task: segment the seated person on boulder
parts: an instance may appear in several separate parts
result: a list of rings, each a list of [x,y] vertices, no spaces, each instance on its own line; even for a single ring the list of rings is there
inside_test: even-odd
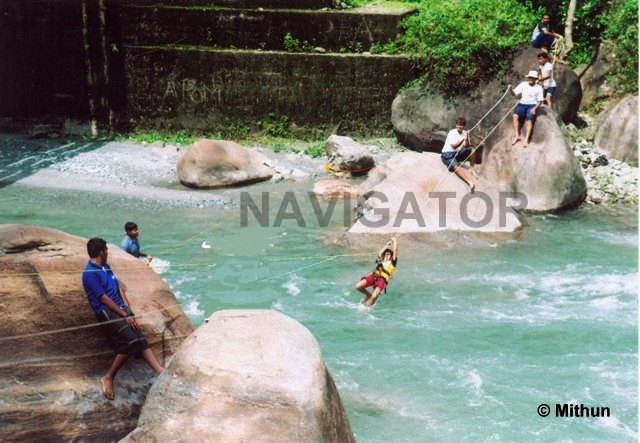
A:
[[[103,394],[111,401],[114,397],[113,381],[118,371],[130,356],[142,357],[157,374],[161,373],[163,369],[144,337],[130,307],[125,292],[121,289],[113,272],[107,263],[108,251],[106,242],[100,238],[91,238],[87,244],[87,251],[90,259],[82,275],[82,283],[89,302],[94,311],[98,322],[103,323],[102,328],[111,347],[115,351],[116,355],[107,373],[101,380]]]
[[[475,189],[475,185],[469,174],[476,176],[475,169],[475,150],[470,147],[470,143],[468,131],[463,130],[466,124],[466,120],[460,116],[455,123],[455,129],[450,130],[444,144],[441,155],[441,159],[450,172],[454,172],[459,177],[469,186],[472,193]],[[461,164],[468,159],[470,160],[470,168],[468,174]]]
[[[385,244],[378,253],[374,270],[371,274],[362,277],[360,281],[356,284],[356,289],[365,295],[359,302],[371,308],[375,304],[380,294],[387,286],[397,264],[398,250],[397,239],[395,238]],[[375,287],[373,293],[369,292],[366,288],[371,286]],[[393,250],[389,248],[393,242]]]
[[[562,36],[552,31],[550,23],[550,18],[549,14],[543,14],[542,19],[535,27],[532,35],[531,44],[534,48],[540,49],[546,52],[549,52],[555,40],[562,38]]]
[[[530,142],[533,126],[535,122],[538,108],[540,107],[544,99],[543,88],[539,85],[535,83],[538,81],[538,72],[531,70],[527,75],[527,82],[522,82],[514,89],[510,83],[508,86],[508,90],[511,95],[515,97],[519,96],[521,97],[512,117],[513,136],[512,145],[515,145],[520,140],[520,123],[524,119],[525,133],[525,141],[522,147],[526,148]]]

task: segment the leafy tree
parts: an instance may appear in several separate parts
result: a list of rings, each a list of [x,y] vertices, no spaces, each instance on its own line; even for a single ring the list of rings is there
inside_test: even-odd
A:
[[[609,75],[609,79],[616,87],[616,95],[624,95],[630,93],[638,94],[638,5],[637,0],[614,0],[606,18],[607,27],[603,37],[612,41],[616,55],[614,65],[614,70]]]
[[[417,4],[418,13],[408,17],[403,21],[404,33],[399,39],[399,43],[405,52],[412,54],[419,67],[423,69],[430,84],[448,93],[457,93],[476,86],[481,80],[494,77],[505,69],[517,45],[528,43],[536,18],[530,7],[522,4],[516,0],[459,0],[455,2],[448,0],[431,0]]]

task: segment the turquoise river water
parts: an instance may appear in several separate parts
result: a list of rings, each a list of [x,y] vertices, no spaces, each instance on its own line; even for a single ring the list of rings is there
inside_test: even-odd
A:
[[[360,309],[354,283],[371,268],[374,255],[340,257],[320,263],[326,256],[363,252],[339,249],[326,240],[344,230],[338,217],[327,229],[316,226],[308,200],[300,199],[309,223],[304,229],[289,219],[280,227],[262,228],[250,217],[248,228],[239,227],[239,209],[180,209],[154,202],[145,202],[93,193],[34,189],[16,183],[0,188],[0,223],[24,223],[47,226],[84,237],[100,236],[119,245],[124,222],[130,219],[140,224],[143,250],[155,255],[166,250],[159,263],[195,265],[191,267],[168,266],[160,276],[171,285],[181,305],[196,326],[215,310],[239,308],[272,308],[303,323],[319,341],[325,361],[339,389],[358,442],[491,441],[637,441],[638,418],[638,307],[638,243],[637,208],[602,209],[584,208],[554,216],[530,216],[523,235],[517,240],[480,245],[461,240],[437,246],[425,244],[407,246],[401,236],[398,269],[387,293],[369,313]],[[610,408],[611,417],[555,417],[555,405],[567,403]],[[547,418],[538,416],[538,405],[549,404],[552,412]],[[207,229],[205,233],[190,242],[183,241]],[[297,185],[301,194],[308,185]],[[201,247],[205,240],[212,248]],[[381,245],[370,245],[373,252]]]

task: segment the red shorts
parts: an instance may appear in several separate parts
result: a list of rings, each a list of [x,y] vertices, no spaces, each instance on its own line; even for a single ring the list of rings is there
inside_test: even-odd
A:
[[[365,288],[371,286],[376,287],[374,288],[379,288],[381,293],[385,288],[386,287],[386,283],[385,279],[380,276],[376,274],[373,273],[366,276],[361,277],[361,280],[365,280],[366,282]]]

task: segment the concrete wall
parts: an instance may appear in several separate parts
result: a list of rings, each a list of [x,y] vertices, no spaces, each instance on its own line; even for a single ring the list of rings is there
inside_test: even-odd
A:
[[[407,13],[406,9],[383,13],[358,13],[350,11],[280,10],[244,10],[186,7],[159,7],[131,6],[123,9],[122,20],[122,36],[124,45],[163,45],[172,44],[247,49],[285,50],[284,39],[287,34],[314,47],[318,46],[331,51],[353,52],[356,47],[360,48],[359,52],[368,51],[373,43],[386,43],[399,33],[400,21]]]
[[[153,3],[172,4],[173,8],[148,8],[149,0],[1,0],[0,8],[0,119],[53,121],[70,118],[86,121],[95,120],[104,128],[132,129],[138,127],[200,128],[212,130],[222,122],[253,121],[266,118],[268,114],[285,115],[299,126],[326,128],[340,124],[341,129],[370,133],[389,129],[391,102],[400,88],[417,75],[406,57],[381,55],[290,53],[252,50],[223,50],[212,46],[239,45],[281,48],[284,33],[290,28],[296,37],[336,49],[351,42],[363,42],[364,50],[371,41],[386,41],[395,34],[400,18],[366,16],[328,11],[262,11],[236,10],[232,12],[209,7],[220,2],[199,0],[161,1]],[[317,7],[326,4],[325,0],[222,0],[227,7],[249,1],[268,6],[309,4]],[[207,40],[211,29],[221,36],[219,40]],[[185,8],[185,4],[205,5],[200,10]],[[196,46],[180,47],[169,43],[186,44]]]
[[[400,56],[373,56],[333,54],[292,54],[280,52],[142,48],[126,48],[126,59],[128,114],[135,126],[206,128],[212,130],[227,118],[247,121],[263,118],[272,111],[277,116],[285,115],[299,126],[328,127],[340,124],[341,129],[370,133],[390,129],[390,116],[391,104],[399,89],[415,76],[408,58]]]

